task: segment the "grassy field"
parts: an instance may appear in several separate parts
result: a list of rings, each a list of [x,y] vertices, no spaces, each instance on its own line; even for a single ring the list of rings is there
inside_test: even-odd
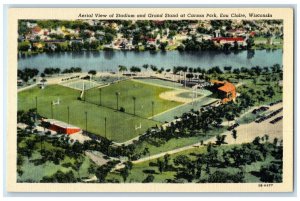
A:
[[[159,85],[173,88],[184,88],[182,84],[178,83],[165,80],[150,78],[144,78],[142,79],[135,79],[138,80],[140,82],[147,83],[155,85]]]
[[[60,85],[65,86],[73,89],[82,90],[83,88],[87,90],[88,89],[93,88],[99,86],[100,86],[100,84],[96,82],[92,81],[93,82],[86,80],[76,80],[78,81],[65,82]]]
[[[211,103],[217,100],[218,99],[208,97],[205,97],[201,98],[192,103],[185,104],[168,111],[162,113],[155,116],[154,117],[153,119],[158,121],[163,122],[167,121],[169,122],[173,120],[175,116],[180,117],[183,113],[192,111],[191,110],[191,109],[195,109],[193,110],[199,109],[204,105],[210,104]]]
[[[117,142],[123,142],[133,138],[145,132],[147,129],[161,123],[146,118],[142,118],[128,113],[133,113],[133,105],[132,96],[136,96],[136,114],[147,117],[151,116],[151,101],[154,100],[155,104],[154,112],[157,113],[178,105],[179,103],[159,99],[158,94],[168,89],[145,85],[128,81],[103,88],[103,102],[109,106],[114,107],[115,105],[115,91],[118,90],[122,91],[119,98],[119,107],[125,107],[126,113],[117,111],[106,107],[101,107],[97,105],[77,100],[80,94],[80,91],[57,85],[51,85],[42,90],[37,87],[18,93],[18,110],[27,110],[35,107],[35,97],[37,97],[38,113],[48,118],[52,118],[51,107],[51,102],[60,99],[60,105],[53,105],[53,118],[66,122],[68,118],[67,111],[68,106],[70,109],[70,123],[84,129],[86,128],[85,121],[85,112],[87,112],[87,117],[88,121],[87,126],[88,131],[105,137],[105,131],[104,118],[107,118],[107,129],[106,136],[107,138]],[[99,99],[99,97],[93,97],[93,92],[98,94],[98,90],[91,90],[88,94],[95,101]],[[139,105],[142,101],[144,105],[144,109]],[[136,128],[141,124],[141,128],[136,130]]]
[[[101,89],[101,105],[110,108],[117,109],[117,98],[116,93],[119,93],[118,104],[119,110],[121,106],[124,108],[126,113],[134,114],[134,102],[133,97],[135,97],[135,113],[136,115],[144,118],[148,118],[152,116],[152,101],[154,102],[153,113],[154,115],[177,106],[182,103],[172,101],[164,100],[159,98],[159,94],[171,90],[166,88],[155,86],[149,85],[128,80],[126,81],[120,82]],[[85,96],[86,101],[92,103],[100,105],[100,92],[98,88],[94,88],[86,91]]]

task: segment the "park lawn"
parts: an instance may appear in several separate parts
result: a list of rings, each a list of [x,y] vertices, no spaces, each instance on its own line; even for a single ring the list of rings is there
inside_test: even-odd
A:
[[[136,164],[133,164],[133,167],[126,181],[130,183],[136,183],[141,182],[149,175],[148,170],[153,170],[155,171],[153,175],[154,177],[154,183],[165,183],[167,179],[173,179],[177,172],[173,171],[165,171],[160,173],[158,168],[155,164],[157,163],[157,159],[153,159],[148,161],[147,161]],[[249,164],[243,166],[245,173],[245,183],[254,183],[261,182],[259,178],[251,173],[255,171],[259,171],[262,166],[270,164],[271,162],[275,160],[272,156],[268,155],[264,161],[260,161]],[[173,159],[180,155],[184,155],[188,156],[192,160],[197,159],[197,155],[204,154],[207,152],[207,147],[200,147],[194,148],[173,154],[170,155],[169,164],[174,166]],[[224,168],[216,167],[211,167],[210,170],[211,174],[217,171],[224,171],[229,173],[234,174],[240,171],[240,169],[235,167],[228,167]],[[121,183],[123,180],[119,173],[115,172],[108,173],[107,179],[109,180],[118,179]],[[215,148],[227,151],[235,146],[242,146],[240,145],[223,145]],[[209,175],[205,171],[205,165],[203,165],[203,169],[201,179],[207,179]],[[158,158],[163,161],[165,157]]]
[[[39,182],[45,176],[50,176],[54,174],[59,170],[65,173],[69,171],[73,171],[75,177],[78,178],[89,177],[90,175],[88,169],[93,163],[88,157],[83,154],[82,155],[84,159],[82,165],[80,166],[79,173],[70,167],[64,167],[63,164],[69,163],[75,165],[76,159],[65,156],[63,160],[60,161],[60,164],[56,165],[51,161],[47,161],[45,164],[35,165],[33,160],[37,160],[43,158],[40,154],[41,142],[37,141],[34,146],[34,150],[31,157],[24,157],[24,161],[21,167],[23,174],[18,176],[18,182]],[[42,142],[42,148],[47,151],[62,150],[62,147],[53,146],[48,140],[55,140],[53,139],[47,139]],[[18,147],[23,147],[24,143],[28,140],[35,140],[37,135],[31,134],[26,136],[22,141],[18,143]]]
[[[124,108],[126,113],[134,114],[134,102],[133,97],[136,97],[135,104],[135,114],[140,117],[147,118],[152,117],[152,101],[154,102],[153,111],[154,115],[170,109],[177,106],[181,104],[180,102],[170,101],[159,98],[159,94],[171,90],[167,88],[151,85],[128,80],[113,84],[106,87],[101,88],[101,105],[110,108],[117,110],[117,98],[116,93],[120,93],[118,100],[119,100],[118,104],[119,110],[122,106]],[[86,101],[92,103],[99,105],[100,103],[100,90],[97,88],[92,88],[94,89],[87,90],[85,96]]]
[[[144,149],[148,148],[150,155],[158,154],[164,152],[169,151],[186,146],[192,145],[198,143],[199,143],[203,140],[204,141],[222,133],[226,131],[225,127],[221,128],[216,128],[207,132],[206,134],[190,137],[186,137],[170,139],[169,141],[165,142],[163,142],[159,140],[154,142],[150,140],[142,142],[142,143],[137,145],[136,150],[137,153],[143,153]],[[146,157],[148,156],[143,156]]]
[[[70,162],[70,163],[74,165],[74,159],[70,159],[69,157],[65,156],[65,160],[61,161],[59,165],[57,165],[50,161],[40,165],[36,165],[30,160],[35,159],[37,159],[42,158],[41,157],[38,151],[34,151],[32,158],[25,158],[22,167],[23,174],[20,176],[18,176],[18,181],[21,182],[30,182],[28,181],[35,182],[39,182],[45,176],[51,176],[57,172],[59,170],[65,173],[71,171],[73,171],[75,177],[78,178],[80,174],[80,178],[87,177],[91,176],[89,175],[88,169],[92,163],[88,157],[84,157],[84,159],[83,163],[80,168],[79,173],[70,167],[63,167],[62,164]]]
[[[87,130],[92,133],[103,136],[105,136],[104,118],[107,117],[107,130],[106,137],[111,140],[118,142],[123,142],[133,138],[144,132],[149,128],[160,123],[149,119],[142,118],[125,113],[117,111],[104,107],[100,107],[94,104],[89,103],[77,100],[80,94],[80,91],[57,85],[49,85],[44,89],[40,89],[37,87],[24,91],[18,93],[18,110],[28,110],[35,107],[35,96],[38,100],[38,112],[39,114],[48,118],[52,118],[51,111],[51,102],[60,99],[60,105],[53,105],[53,118],[59,120],[66,122],[68,121],[67,107],[69,106],[70,110],[70,124],[77,126],[85,130],[86,126],[85,116],[85,112],[87,112]],[[141,129],[136,129],[141,123]]]

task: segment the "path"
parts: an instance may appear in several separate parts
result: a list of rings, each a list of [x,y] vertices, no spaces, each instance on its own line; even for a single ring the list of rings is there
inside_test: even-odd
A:
[[[17,90],[19,92],[27,90],[32,88],[38,85],[37,84],[37,83],[24,87],[20,88]]]

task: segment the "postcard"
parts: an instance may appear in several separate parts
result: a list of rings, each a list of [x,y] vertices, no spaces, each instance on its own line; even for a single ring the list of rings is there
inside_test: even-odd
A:
[[[8,96],[7,133],[7,191],[12,192],[293,192],[293,92],[294,88],[293,77],[293,8],[10,8],[8,20],[8,81],[7,86]]]

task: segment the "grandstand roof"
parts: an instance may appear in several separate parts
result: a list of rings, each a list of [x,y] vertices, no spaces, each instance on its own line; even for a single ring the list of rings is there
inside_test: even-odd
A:
[[[235,90],[235,86],[231,83],[227,82],[225,82],[223,86],[219,87],[218,89],[225,92],[230,92],[234,90]]]
[[[80,129],[80,128],[70,124],[68,124],[64,122],[54,119],[43,119],[43,121],[48,122],[53,125],[59,126],[59,127],[67,129],[68,128],[76,128]]]

